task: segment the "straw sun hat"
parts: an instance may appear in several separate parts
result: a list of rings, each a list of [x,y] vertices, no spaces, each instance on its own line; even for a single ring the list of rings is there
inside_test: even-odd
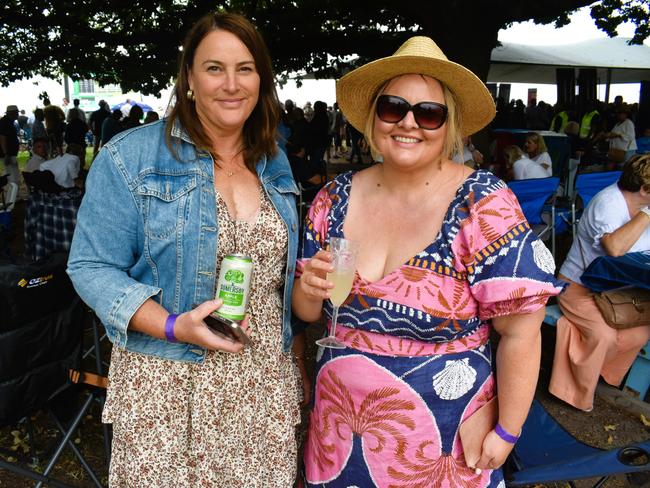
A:
[[[373,61],[354,70],[338,80],[336,90],[339,107],[352,125],[363,133],[373,100],[379,88],[387,81],[397,76],[408,74],[420,74],[429,76],[438,80],[448,87],[455,96],[461,119],[460,133],[464,136],[473,134],[487,125],[495,115],[495,105],[491,95],[482,81],[468,69],[456,63],[449,61],[432,39],[422,36],[415,36],[405,41],[393,55]]]

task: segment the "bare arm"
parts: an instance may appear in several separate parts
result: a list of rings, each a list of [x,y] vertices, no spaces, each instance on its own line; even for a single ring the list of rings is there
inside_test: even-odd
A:
[[[640,210],[631,220],[613,232],[603,235],[600,242],[607,255],[616,257],[626,254],[650,225],[650,217]]]
[[[321,250],[311,259],[306,263],[301,277],[296,280],[294,284],[292,296],[292,308],[294,313],[302,320],[306,322],[315,322],[320,318],[323,304],[323,300],[330,298],[329,290],[333,288],[333,283],[327,280],[327,273],[332,271],[331,260],[331,253]]]
[[[243,350],[243,345],[213,333],[205,324],[203,320],[207,315],[222,306],[220,300],[210,300],[187,312],[180,314],[176,320],[174,328],[174,335],[179,342],[195,344],[211,350],[218,350],[235,353]],[[160,339],[166,339],[165,332],[165,323],[169,314],[165,309],[152,299],[148,299],[135,313],[129,323],[128,328],[151,336]],[[248,318],[241,325],[244,331],[248,333]]]
[[[497,383],[499,410],[499,424],[510,434],[519,435],[533,399],[539,374],[541,351],[541,340],[540,327],[545,315],[545,306],[532,314],[520,314],[494,318],[491,322],[501,336],[497,351]],[[488,434],[484,442],[482,455],[476,467],[482,469],[495,469],[503,464],[514,445],[503,440],[493,431]]]

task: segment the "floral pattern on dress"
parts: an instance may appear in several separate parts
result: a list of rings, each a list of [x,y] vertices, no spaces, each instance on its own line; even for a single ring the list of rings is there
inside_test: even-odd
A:
[[[113,424],[113,446],[109,477],[110,487],[209,488],[246,488],[291,487],[296,479],[298,451],[296,429],[300,421],[301,390],[298,370],[291,355],[282,352],[282,292],[286,259],[287,229],[262,190],[260,210],[254,223],[237,222],[230,218],[224,200],[216,194],[219,228],[218,264],[229,253],[244,253],[251,256],[255,265],[251,286],[249,308],[253,345],[237,355],[209,350],[202,364],[171,361],[113,347],[109,377],[109,388],[102,421]]]

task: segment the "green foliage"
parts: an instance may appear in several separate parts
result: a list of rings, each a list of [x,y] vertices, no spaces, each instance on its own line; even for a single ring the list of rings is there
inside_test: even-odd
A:
[[[397,2],[390,0],[162,0],[154,3],[141,0],[107,2],[103,0],[4,0],[0,9],[0,83],[6,86],[11,81],[36,75],[56,77],[66,74],[73,79],[93,79],[101,85],[120,84],[124,91],[137,90],[147,94],[158,94],[176,75],[179,51],[184,35],[192,24],[205,13],[221,9],[241,12],[255,22],[268,44],[280,80],[286,80],[289,73],[312,74],[319,78],[337,77],[350,68],[393,51],[405,39],[415,34],[428,35],[435,39],[449,58],[466,65],[482,76],[486,76],[491,49],[497,45],[497,32],[511,23],[531,19],[541,23],[567,24],[569,12],[590,4],[592,0],[547,0],[540,2],[525,0],[449,0],[443,3],[431,1]],[[640,42],[650,34],[648,24],[648,0],[603,0],[592,7],[592,14],[600,28],[611,34],[622,21],[633,21],[637,26],[635,42]]]
[[[604,31],[611,37],[615,37],[617,27],[623,23],[630,22],[636,24],[635,33],[629,44],[642,44],[644,40],[650,36],[650,0],[603,0],[591,7],[591,15],[594,19],[597,26]]]

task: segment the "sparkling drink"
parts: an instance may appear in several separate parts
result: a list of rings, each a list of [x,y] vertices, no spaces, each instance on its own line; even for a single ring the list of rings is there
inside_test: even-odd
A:
[[[329,251],[332,253],[332,265],[333,269],[332,273],[328,273],[328,280],[334,283],[334,287],[330,293],[330,301],[333,307],[332,312],[331,324],[328,336],[320,339],[316,342],[319,346],[337,349],[341,349],[346,346],[336,338],[336,327],[337,323],[339,306],[343,303],[349,294],[351,289],[355,274],[356,264],[356,259],[359,249],[359,243],[343,238],[336,238],[334,237],[330,239]]]
[[[223,300],[223,305],[215,312],[221,316],[236,321],[240,321],[244,319],[248,302],[253,268],[252,257],[241,254],[228,254],[223,259],[221,265],[217,287],[216,298]]]
[[[334,282],[334,287],[331,291],[330,301],[335,306],[340,306],[348,296],[350,292],[355,274],[354,268],[352,269],[335,269],[334,273],[329,273],[327,277],[328,280]]]

